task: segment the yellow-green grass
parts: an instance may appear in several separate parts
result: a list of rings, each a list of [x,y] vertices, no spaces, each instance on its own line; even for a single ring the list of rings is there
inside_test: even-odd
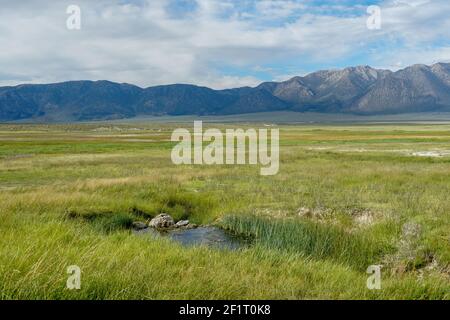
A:
[[[415,157],[413,151],[450,151],[450,125],[381,125],[303,126],[285,125],[280,128],[281,162],[278,176],[260,177],[258,166],[174,166],[170,159],[170,133],[178,124],[139,123],[113,124],[39,125],[0,125],[0,294],[3,299],[254,299],[258,298],[283,299],[450,299],[450,157]],[[215,224],[253,239],[252,247],[236,251],[183,247],[168,240],[137,236],[128,229],[131,221],[147,219],[161,212],[169,213],[177,219],[188,219],[198,224]],[[382,290],[367,290],[365,269],[370,265],[383,265]],[[82,269],[82,286],[80,291],[66,290],[67,268],[76,264]],[[420,226],[421,234],[406,239],[402,228],[406,223]],[[213,124],[219,127],[265,127],[261,124]],[[310,216],[298,216],[299,208],[307,208],[316,213]]]

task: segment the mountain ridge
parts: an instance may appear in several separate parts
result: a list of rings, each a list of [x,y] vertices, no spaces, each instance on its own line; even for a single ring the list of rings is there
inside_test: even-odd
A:
[[[190,84],[177,84],[153,86],[145,88],[126,83],[117,83],[105,80],[94,81],[88,80],[71,81],[48,84],[23,84],[15,86],[0,87],[0,121],[12,121],[28,119],[48,119],[48,121],[72,121],[107,120],[145,116],[178,115],[225,115],[277,111],[288,111],[374,115],[379,114],[395,114],[411,112],[450,111],[450,63],[437,63],[430,66],[418,64],[396,71],[377,69],[367,66],[359,66],[333,70],[322,70],[280,82],[264,82],[255,87],[246,87],[218,90]]]

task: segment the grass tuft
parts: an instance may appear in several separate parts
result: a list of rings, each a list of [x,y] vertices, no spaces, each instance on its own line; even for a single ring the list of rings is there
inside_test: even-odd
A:
[[[272,249],[298,253],[316,259],[330,259],[336,262],[351,266],[361,271],[366,270],[369,265],[377,264],[381,260],[382,253],[389,249],[384,247],[374,239],[362,234],[351,234],[335,226],[322,224],[305,220],[295,219],[271,219],[252,216],[226,216],[221,221],[221,225],[225,228],[235,233],[248,237],[253,237],[257,243],[268,248]]]

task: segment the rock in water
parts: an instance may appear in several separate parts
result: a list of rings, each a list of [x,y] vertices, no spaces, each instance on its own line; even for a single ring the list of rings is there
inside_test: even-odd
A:
[[[165,229],[170,228],[174,226],[174,221],[172,217],[170,215],[166,214],[161,214],[157,216],[150,221],[149,226],[154,228],[161,229]]]
[[[146,223],[138,221],[134,222],[133,221],[132,227],[133,229],[138,230],[142,230],[147,228],[148,227]]]
[[[175,227],[179,228],[182,227],[187,227],[185,226],[189,225],[189,220],[182,220],[178,221],[175,225]]]

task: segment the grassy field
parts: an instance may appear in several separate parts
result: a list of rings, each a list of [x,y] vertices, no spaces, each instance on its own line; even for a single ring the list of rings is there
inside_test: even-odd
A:
[[[277,176],[259,176],[259,166],[174,166],[170,160],[172,130],[180,125],[135,121],[131,123],[46,125],[0,124],[0,298],[5,299],[450,299],[450,124],[426,124],[284,125],[280,127],[280,170]],[[186,218],[198,224],[214,224],[254,240],[250,247],[235,251],[220,250],[201,247],[184,247],[170,240],[138,237],[129,228],[132,221],[145,220],[162,212],[169,213],[177,219]],[[382,265],[382,290],[369,290],[366,286],[368,265]],[[67,268],[77,264],[82,270],[82,290],[66,289]],[[247,125],[213,124],[221,128]],[[262,123],[248,126],[264,127]],[[193,123],[181,125],[190,128]]]

